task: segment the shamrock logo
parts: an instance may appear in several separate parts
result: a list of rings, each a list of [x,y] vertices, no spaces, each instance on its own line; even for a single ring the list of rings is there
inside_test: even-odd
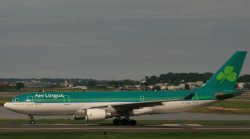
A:
[[[217,75],[216,80],[219,80],[221,84],[226,80],[231,81],[229,82],[233,82],[236,81],[237,75],[236,71],[235,73],[234,71],[234,67],[232,66],[226,66],[224,70],[224,72],[221,72]]]

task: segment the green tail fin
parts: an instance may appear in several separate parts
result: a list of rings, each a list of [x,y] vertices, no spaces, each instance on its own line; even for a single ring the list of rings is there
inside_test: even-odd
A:
[[[247,53],[247,51],[238,51],[234,53],[234,54],[219,70],[215,73],[201,89],[211,89],[215,91],[223,91],[221,92],[227,91],[231,91],[235,90],[239,75]]]

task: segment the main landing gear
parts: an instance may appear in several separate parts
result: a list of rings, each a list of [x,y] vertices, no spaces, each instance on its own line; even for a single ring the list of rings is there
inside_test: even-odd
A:
[[[34,116],[33,115],[29,115],[30,121],[28,122],[32,125],[35,124]]]
[[[136,120],[130,120],[127,118],[122,119],[119,117],[115,118],[113,121],[113,125],[125,125],[136,126],[137,123]]]

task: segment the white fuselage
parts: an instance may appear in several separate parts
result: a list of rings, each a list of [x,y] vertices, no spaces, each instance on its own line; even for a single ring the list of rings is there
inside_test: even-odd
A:
[[[101,103],[50,103],[43,103],[23,102],[8,102],[3,105],[8,109],[19,113],[31,115],[74,115],[79,109],[92,108],[90,107],[101,106],[105,106],[119,103],[120,102],[113,102],[107,103],[109,102]],[[158,106],[151,107],[147,107],[141,108],[142,112],[136,113],[136,110],[140,110],[141,109],[136,109],[134,114],[130,114],[133,115],[154,114],[159,114],[172,113],[186,111],[191,109],[208,105],[217,101],[218,100],[196,100],[194,101],[177,101],[163,102],[162,105]],[[142,111],[146,108],[148,109],[144,112]],[[120,103],[125,103],[126,102],[122,102]]]

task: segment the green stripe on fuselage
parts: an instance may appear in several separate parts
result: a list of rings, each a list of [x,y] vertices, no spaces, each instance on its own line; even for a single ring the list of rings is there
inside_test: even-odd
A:
[[[25,94],[15,97],[18,98],[19,102],[26,102],[45,103],[74,103],[95,102],[135,102],[152,101],[167,100],[178,99],[182,99],[192,93],[195,93],[195,90],[186,91],[130,91],[98,92],[36,92],[28,94]],[[193,100],[203,100],[214,99],[214,96],[208,95],[210,96],[199,95],[198,97],[197,93],[193,98]]]

